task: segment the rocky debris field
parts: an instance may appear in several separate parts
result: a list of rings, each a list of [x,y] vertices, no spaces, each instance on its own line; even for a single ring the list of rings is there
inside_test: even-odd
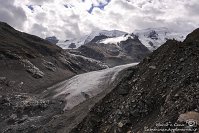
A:
[[[173,40],[169,40],[163,45],[142,61],[137,67],[136,71],[121,81],[115,89],[91,109],[90,113],[87,116],[76,128],[71,131],[71,133],[130,133],[153,132],[162,132],[171,131],[187,133],[188,132],[198,132],[199,106],[199,28],[187,36],[184,42],[180,42]]]
[[[21,93],[19,94],[15,93],[17,94],[1,95],[0,96],[0,131],[3,133],[11,133],[16,132],[14,133],[29,132],[34,132],[44,124],[50,119],[58,114],[62,114],[63,112],[63,108],[64,106],[62,101],[55,101],[46,99],[42,99],[37,96],[32,96],[28,94],[24,93],[23,94]]]

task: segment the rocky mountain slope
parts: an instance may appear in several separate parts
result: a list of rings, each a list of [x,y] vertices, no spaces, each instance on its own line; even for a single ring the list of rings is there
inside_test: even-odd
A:
[[[177,131],[185,133],[188,132],[194,132],[198,130],[199,116],[199,87],[198,83],[199,79],[199,71],[198,67],[199,53],[199,28],[187,36],[184,42],[180,42],[173,40],[169,40],[163,45],[142,61],[133,72],[127,74],[114,90],[92,108],[89,114],[71,133],[126,133],[155,132]]]
[[[41,38],[24,33],[17,31],[8,25],[4,23],[0,23],[0,69],[1,69],[0,73],[2,77],[7,77],[7,79],[11,81],[15,81],[15,84],[11,86],[17,85],[23,82],[23,86],[22,88],[31,90],[33,88],[37,90],[42,87],[47,87],[48,85],[64,79],[78,73],[106,68],[106,67],[101,64],[97,61],[87,59],[79,56],[75,56],[67,53],[57,46],[49,43]]]
[[[50,117],[62,110],[61,102],[43,98],[41,97],[41,93],[48,87],[54,84],[69,78],[74,75],[86,72],[107,68],[107,66],[100,62],[96,60],[76,55],[71,54],[64,51],[59,47],[50,43],[49,42],[38,37],[21,32],[17,31],[6,23],[0,22],[0,132],[20,132],[18,124],[31,123],[34,121],[40,121],[42,124],[47,118],[39,117],[45,112]],[[14,129],[17,127],[17,131]]]
[[[132,35],[127,34],[121,37],[117,37],[116,40],[122,40],[118,43],[115,43],[115,39],[111,38],[107,39],[99,39],[103,41],[101,42],[96,42],[98,43],[93,42],[83,45],[77,49],[69,50],[68,49],[69,52],[81,55],[98,60],[106,64],[110,67],[116,66],[119,65],[126,64],[134,62],[140,62],[144,57],[150,53],[150,52],[139,40],[135,35],[131,34]],[[98,36],[93,39],[94,40],[99,40],[97,39],[104,37],[102,36]]]
[[[60,41],[54,36],[50,36],[52,37],[47,37],[44,39],[53,44],[56,44]]]

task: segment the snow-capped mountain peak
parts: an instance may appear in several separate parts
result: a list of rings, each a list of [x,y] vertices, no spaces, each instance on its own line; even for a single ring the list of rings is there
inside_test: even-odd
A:
[[[134,33],[145,46],[152,51],[156,49],[163,44],[169,39],[175,39],[179,41],[183,41],[184,40],[184,36],[182,34],[173,32],[169,30],[170,29],[163,27],[159,27],[161,28],[151,28],[140,30],[135,30]]]
[[[159,33],[166,33],[171,31],[167,28],[163,27],[158,27],[160,28],[150,28],[138,30],[137,29],[133,31],[135,32],[133,33],[138,33],[146,35],[153,31],[155,31]]]
[[[74,48],[75,49],[81,46],[82,44],[83,46],[86,39],[88,36],[88,35],[85,36],[83,36],[79,38],[75,38],[70,40],[60,41],[57,43],[57,45],[64,49],[73,49]]]
[[[108,38],[118,37],[124,35],[128,33],[122,31],[116,30],[109,30],[111,31],[105,30],[100,30],[98,31],[93,31],[91,34],[83,36],[84,37],[76,38],[71,40],[65,41],[60,41],[56,44],[59,46],[63,48],[64,49],[78,48],[79,47],[82,45],[86,44],[90,42],[92,42],[92,41],[95,37],[104,36]]]
[[[60,41],[56,44],[59,46],[63,48],[64,49],[75,49],[81,46],[92,42],[96,43],[113,44],[117,44],[121,42],[122,41],[126,41],[129,37],[133,39],[136,35],[143,45],[144,45],[150,50],[152,51],[156,49],[163,44],[169,39],[175,39],[179,41],[183,41],[184,39],[184,38],[183,34],[174,32],[165,27],[161,27],[159,28],[151,28],[140,30],[136,30],[131,34],[129,34],[125,32],[117,30],[110,30],[112,31],[104,30],[94,31],[90,34],[79,38],[65,41]]]

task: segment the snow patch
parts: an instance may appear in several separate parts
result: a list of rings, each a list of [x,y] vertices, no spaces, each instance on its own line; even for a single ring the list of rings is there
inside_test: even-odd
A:
[[[121,42],[121,41],[125,41],[129,38],[135,39],[134,38],[133,36],[132,38],[132,36],[128,34],[129,35],[123,36],[125,35],[121,36],[112,38],[102,39],[104,40],[100,41],[100,43],[109,44],[117,44]]]
[[[91,41],[97,36],[104,35],[108,37],[112,37],[110,38],[115,37],[117,37],[127,34],[126,32],[115,30],[108,31],[106,30],[102,30],[100,31],[96,31],[92,32],[87,38],[86,37],[85,44],[90,42]]]

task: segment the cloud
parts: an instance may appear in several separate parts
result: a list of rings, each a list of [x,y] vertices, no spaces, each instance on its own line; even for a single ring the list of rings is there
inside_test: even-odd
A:
[[[17,0],[1,0],[0,11],[0,20],[7,22],[16,28],[20,28],[24,31],[44,38],[47,36],[56,36],[60,39],[64,40],[66,39],[77,38],[86,34],[88,34],[94,30],[101,30],[99,29],[111,30],[115,29],[124,31],[128,32],[132,32],[136,29],[140,29],[158,27],[166,27],[176,32],[182,32],[186,34],[191,31],[198,27],[199,11],[199,7],[198,0],[174,0],[176,1],[170,0],[66,0],[61,0],[57,1],[53,0],[23,0],[25,1]]]
[[[121,8],[127,10],[131,10],[131,11],[135,8],[134,5],[126,1],[121,0],[117,0],[115,3],[115,5],[119,5],[120,7]]]
[[[33,4],[40,5],[46,2],[47,1],[45,0],[30,0],[29,3]],[[55,0],[48,0],[47,2],[50,3],[54,1]]]
[[[199,8],[199,4],[197,0],[191,0],[191,2],[187,3],[185,6],[185,7],[188,11],[189,15],[193,16],[194,15],[198,16]]]
[[[42,25],[36,24],[35,24],[31,27],[31,31],[30,32],[36,35],[41,34],[43,37],[45,35],[48,30],[47,28]]]
[[[15,27],[19,29],[22,29],[23,27],[24,22],[27,20],[27,17],[24,11],[21,7],[18,7],[14,5],[14,0],[0,0],[1,4],[0,5],[0,20],[4,22],[6,22]]]

